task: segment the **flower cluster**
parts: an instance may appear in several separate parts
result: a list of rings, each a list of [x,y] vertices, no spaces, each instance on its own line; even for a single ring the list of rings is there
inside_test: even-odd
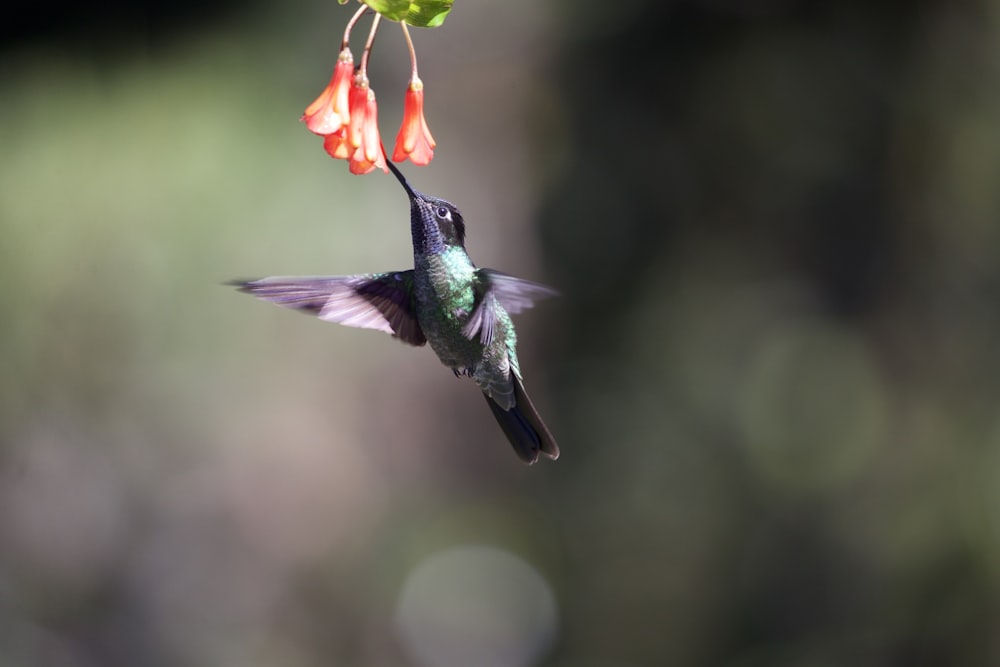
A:
[[[377,103],[367,75],[367,62],[381,16],[376,14],[359,66],[355,66],[353,55],[349,47],[349,35],[358,19],[368,11],[367,7],[361,7],[346,27],[339,55],[330,82],[317,99],[306,108],[302,118],[311,132],[324,137],[324,149],[334,158],[349,160],[350,173],[365,174],[377,168],[387,172],[386,155],[380,137],[377,120]],[[427,165],[433,157],[435,144],[423,114],[423,84],[418,75],[414,49],[405,22],[401,24],[409,48],[411,59],[411,75],[404,102],[404,115],[392,156],[393,161],[401,161],[408,158],[416,165]]]

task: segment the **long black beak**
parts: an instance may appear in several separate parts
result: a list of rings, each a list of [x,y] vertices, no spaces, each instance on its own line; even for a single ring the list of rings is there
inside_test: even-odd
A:
[[[414,191],[402,173],[395,165],[393,162],[387,159],[386,164],[395,176],[407,193],[410,199],[418,198],[418,194]]]

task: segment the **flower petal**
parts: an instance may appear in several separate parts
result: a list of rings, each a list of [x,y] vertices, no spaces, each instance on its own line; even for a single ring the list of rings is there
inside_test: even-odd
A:
[[[349,104],[350,118],[347,135],[352,148],[358,148],[363,142],[363,131],[366,121],[368,102],[369,83],[366,75],[360,72],[354,76],[349,95]]]
[[[423,111],[423,85],[419,78],[414,78],[407,89],[404,101],[404,117],[399,131],[397,135],[393,156],[393,161],[401,161],[409,157],[414,164],[421,165],[426,165],[432,160],[436,144],[428,128]]]
[[[353,151],[347,139],[347,130],[346,126],[335,132],[325,136],[324,143],[324,148],[331,157],[338,159],[349,159]]]
[[[364,120],[360,131],[361,143],[355,148],[349,166],[352,173],[367,173],[378,167],[388,172],[388,168],[385,162],[385,155],[379,135],[377,121],[377,104],[374,91],[369,88],[367,92],[367,97],[364,110]]]
[[[320,96],[309,105],[300,119],[306,123],[308,129],[317,135],[328,135],[338,130],[349,121],[349,110],[347,104],[348,89],[353,71],[353,57],[349,49],[345,48],[338,57],[338,61],[329,83]]]
[[[349,121],[349,94],[354,72],[353,57],[349,48],[345,48],[338,57],[338,63],[334,73],[333,110],[340,116],[342,125],[347,125]]]

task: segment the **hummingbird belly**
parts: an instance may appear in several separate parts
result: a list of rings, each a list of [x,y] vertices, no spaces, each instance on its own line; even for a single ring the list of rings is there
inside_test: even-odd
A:
[[[471,308],[451,308],[431,306],[427,308],[420,307],[418,321],[430,345],[444,365],[460,373],[470,374],[475,371],[479,361],[483,358],[484,347],[477,337],[470,339],[465,336],[462,331],[471,314]],[[471,289],[469,297],[471,302]]]
[[[488,396],[495,398],[504,409],[509,409],[512,400],[510,371],[518,373],[513,325],[506,311],[497,303],[492,304],[495,309],[492,340],[487,345],[483,343],[478,333],[469,338],[462,332],[477,305],[475,291],[476,269],[462,248],[457,248],[435,255],[415,257],[415,274],[414,297],[417,303],[417,318],[426,339],[443,364],[459,374],[471,376]]]

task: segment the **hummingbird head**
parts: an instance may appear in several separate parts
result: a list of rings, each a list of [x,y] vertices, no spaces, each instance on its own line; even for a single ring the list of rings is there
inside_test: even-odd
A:
[[[465,232],[465,224],[461,213],[455,205],[445,200],[418,192],[411,187],[401,172],[392,162],[387,160],[387,164],[407,193],[411,206],[411,232],[415,251],[432,254],[441,252],[447,248],[456,246],[464,248]]]

